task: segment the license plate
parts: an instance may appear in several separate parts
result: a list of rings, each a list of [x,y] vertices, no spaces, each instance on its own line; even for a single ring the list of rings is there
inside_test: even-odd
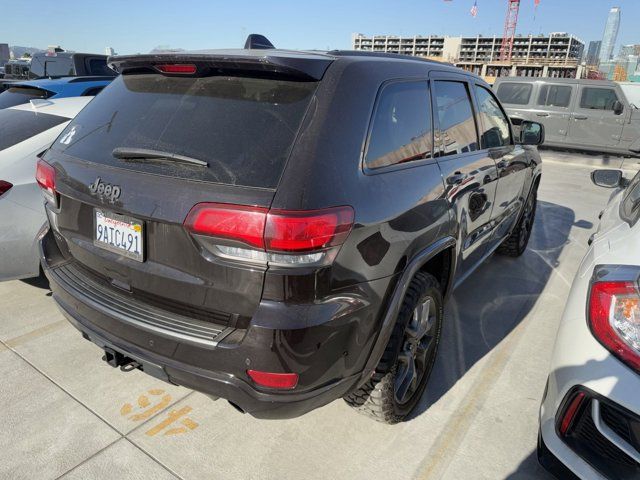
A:
[[[99,247],[141,262],[144,260],[143,253],[143,222],[134,218],[97,209],[95,209],[95,218],[94,244]]]

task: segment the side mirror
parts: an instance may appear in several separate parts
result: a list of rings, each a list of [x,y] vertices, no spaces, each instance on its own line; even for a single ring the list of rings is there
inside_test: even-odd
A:
[[[601,170],[596,170],[591,173],[591,179],[594,184],[601,187],[610,188],[615,188],[621,186],[623,183],[623,176],[621,170],[609,169],[599,169]]]
[[[524,145],[540,145],[544,143],[544,127],[541,123],[526,120],[522,120],[519,125],[520,131],[519,139],[518,143]]]
[[[624,109],[624,105],[618,100],[616,100],[613,105],[613,111],[615,115],[619,115],[623,113]]]

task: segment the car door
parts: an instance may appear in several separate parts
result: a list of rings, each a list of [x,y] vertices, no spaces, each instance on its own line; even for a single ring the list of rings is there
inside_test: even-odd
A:
[[[568,143],[578,146],[586,146],[596,149],[600,147],[611,147],[619,144],[624,124],[624,112],[618,115],[614,110],[614,103],[620,100],[614,86],[602,86],[580,85],[577,100],[571,117],[568,136]]]
[[[545,128],[545,142],[551,144],[561,144],[565,143],[568,132],[571,113],[571,105],[574,94],[577,90],[577,86],[569,84],[554,84],[545,82],[540,84],[533,112],[532,120],[537,121],[543,124]]]
[[[458,282],[465,278],[484,257],[488,252],[488,241],[492,232],[492,210],[496,194],[497,178],[496,162],[486,151],[481,151],[479,141],[471,87],[465,75],[445,74],[432,72],[432,95],[435,125],[434,146],[445,183],[445,196],[455,212],[459,223],[459,255],[456,276]]]
[[[527,176],[530,163],[524,149],[520,146],[515,144],[511,130],[510,123],[504,110],[491,90],[482,84],[476,83],[473,87],[477,104],[478,120],[478,125],[480,129],[480,143],[481,151],[496,162],[497,173],[498,177],[494,205],[492,211],[492,226],[495,231],[488,248],[494,248],[501,242],[504,236],[510,232],[517,218],[523,203],[523,188]]]

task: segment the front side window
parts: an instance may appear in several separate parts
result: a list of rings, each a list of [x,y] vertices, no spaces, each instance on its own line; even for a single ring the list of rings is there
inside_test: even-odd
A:
[[[493,94],[485,88],[477,85],[475,88],[482,128],[481,139],[481,148],[485,149],[505,146],[511,144],[511,139],[509,126],[509,122]]]
[[[571,99],[572,88],[571,86],[555,85],[543,85],[538,96],[538,105],[542,106],[559,107],[564,108],[568,107]]]
[[[471,101],[467,87],[465,83],[453,81],[435,81],[435,104],[442,140],[443,155],[450,155],[469,152],[478,150],[478,144],[477,131]]]
[[[614,110],[614,104],[618,99],[614,90],[609,88],[584,87],[582,91],[580,107],[586,109],[609,110]]]
[[[526,83],[506,82],[500,84],[497,91],[497,95],[501,102],[505,104],[524,105],[528,105],[532,90],[532,85]]]
[[[429,102],[429,87],[427,82],[396,82],[387,85],[381,90],[376,106],[369,140],[365,157],[365,167],[372,169],[379,168],[432,157],[432,131]]]

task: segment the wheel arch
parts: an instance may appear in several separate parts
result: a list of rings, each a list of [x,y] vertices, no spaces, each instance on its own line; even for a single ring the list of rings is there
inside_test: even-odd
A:
[[[456,253],[456,239],[451,236],[445,236],[424,249],[409,261],[395,285],[383,315],[379,332],[359,381],[353,389],[358,388],[367,381],[375,370],[384,352],[394,327],[396,318],[408,287],[417,272],[421,271],[429,273],[438,279],[443,287],[443,299],[445,303],[452,290],[455,271]],[[446,274],[440,269],[446,266]]]

